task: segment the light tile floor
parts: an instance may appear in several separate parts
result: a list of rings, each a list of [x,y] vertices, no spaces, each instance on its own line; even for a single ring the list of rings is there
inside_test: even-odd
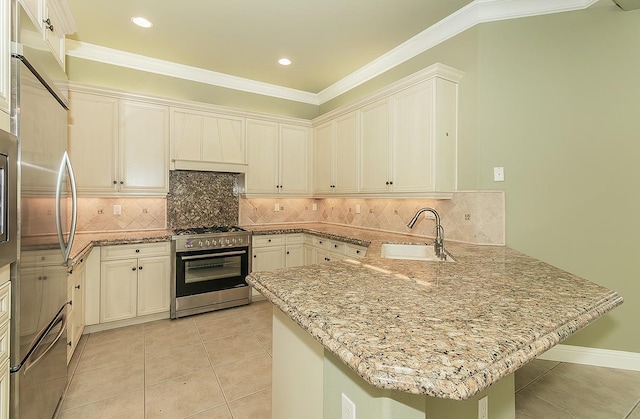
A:
[[[136,418],[271,419],[271,304],[261,300],[250,305],[171,321],[165,320],[91,334],[83,337],[70,366],[71,381],[58,419],[85,418]],[[640,419],[640,372],[629,371],[540,360],[534,360],[516,372],[516,415],[517,419],[612,418]]]

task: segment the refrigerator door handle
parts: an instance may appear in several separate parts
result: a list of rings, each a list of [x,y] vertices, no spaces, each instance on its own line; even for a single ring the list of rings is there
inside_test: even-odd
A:
[[[56,223],[59,242],[63,255],[64,262],[67,262],[70,254],[75,235],[77,220],[77,193],[74,172],[67,152],[65,150],[61,163],[58,175],[56,191]],[[65,244],[64,237],[64,233],[62,230],[62,214],[60,213],[61,193],[63,185],[65,171],[68,171],[72,195],[72,213],[70,230],[68,242]]]
[[[49,325],[35,340],[35,341],[25,357],[19,364],[11,367],[10,372],[15,373],[24,368],[25,372],[31,367],[38,363],[55,345],[65,333],[67,325],[67,318],[66,307],[68,303],[65,303],[56,316]],[[38,355],[35,359],[33,359],[34,355],[44,339],[57,324],[61,323],[60,329],[56,336],[43,352]]]

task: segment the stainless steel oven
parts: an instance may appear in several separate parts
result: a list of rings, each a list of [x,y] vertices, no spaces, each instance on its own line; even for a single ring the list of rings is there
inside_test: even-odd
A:
[[[251,288],[244,280],[250,271],[250,233],[236,228],[232,232],[225,226],[226,232],[214,232],[190,234],[193,230],[177,231],[172,242],[174,252],[171,319],[199,313],[247,304],[251,303]]]

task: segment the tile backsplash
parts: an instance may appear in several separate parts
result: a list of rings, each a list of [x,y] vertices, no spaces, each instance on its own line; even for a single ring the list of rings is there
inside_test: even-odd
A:
[[[341,198],[309,199],[267,199],[261,198],[241,199],[239,220],[242,225],[302,222],[325,222],[404,233],[410,233],[423,236],[433,236],[434,220],[421,220],[411,230],[405,226],[420,207],[434,207],[440,215],[446,239],[470,243],[503,245],[505,241],[505,209],[504,191],[466,191],[454,193],[453,198],[448,200],[422,199]],[[280,206],[279,211],[275,211],[276,202]],[[313,210],[313,203],[318,208]],[[360,213],[356,212],[359,205]]]
[[[78,202],[78,216],[77,231],[111,231],[134,230],[163,229],[167,228],[166,205],[166,198],[162,197],[103,198],[79,197]],[[114,214],[115,206],[120,206],[120,214]]]

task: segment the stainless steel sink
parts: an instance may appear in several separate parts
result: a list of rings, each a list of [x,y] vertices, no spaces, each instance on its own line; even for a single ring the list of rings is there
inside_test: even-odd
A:
[[[447,262],[454,262],[454,260],[448,253],[445,261],[436,256],[434,246],[426,244],[408,244],[382,243],[381,258],[411,260]]]

